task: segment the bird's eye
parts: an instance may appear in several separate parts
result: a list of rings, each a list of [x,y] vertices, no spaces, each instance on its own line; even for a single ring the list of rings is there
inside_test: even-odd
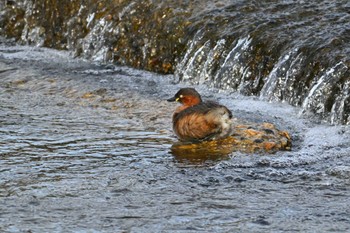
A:
[[[178,96],[181,98],[183,98],[183,95]]]

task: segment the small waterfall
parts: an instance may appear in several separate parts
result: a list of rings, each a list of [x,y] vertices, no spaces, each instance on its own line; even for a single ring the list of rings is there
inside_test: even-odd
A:
[[[337,96],[331,110],[331,115],[330,120],[332,124],[350,124],[350,80],[347,80],[344,84],[340,94]]]
[[[265,81],[260,93],[260,99],[266,99],[272,101],[278,101],[291,100],[293,95],[293,83],[295,83],[299,73],[302,66],[301,65],[303,61],[303,57],[301,53],[296,48],[286,54],[281,56],[279,60],[276,64],[273,69],[268,76],[264,79]]]
[[[339,83],[340,80],[345,74],[348,70],[348,68],[342,61],[333,67],[326,71],[320,77],[316,79],[309,92],[302,104],[302,112],[311,111],[325,118],[330,114],[331,115],[330,120],[333,123],[340,123],[341,121],[345,121],[348,119],[342,119],[344,114],[346,100],[350,97],[346,95],[349,93],[348,86],[349,80],[343,85]]]
[[[247,79],[249,76],[249,68],[245,62],[246,60],[246,56],[251,53],[249,52],[251,40],[248,36],[247,38],[240,39],[236,42],[235,46],[230,50],[224,60],[223,64],[221,64],[218,70],[215,75],[214,80],[214,86],[224,89],[238,90],[243,93]]]
[[[239,39],[232,44],[232,48],[227,52],[227,47],[230,47],[225,39],[221,39],[214,43],[209,40],[205,41],[203,45],[200,45],[202,37],[198,36],[187,46],[189,48],[183,58],[178,65],[176,74],[181,81],[189,81],[196,84],[202,83],[215,87],[228,90],[237,90],[241,92],[244,92],[246,77],[250,76],[249,69],[245,64],[246,58],[244,57],[249,56],[249,52],[251,40],[250,37]]]
[[[179,80],[195,84],[202,84],[247,95],[254,95],[268,101],[281,101],[304,108],[302,113],[311,112],[334,124],[350,124],[349,90],[350,18],[348,0],[332,2],[311,0],[298,2],[288,1],[277,3],[262,1],[257,4],[243,1],[198,1],[152,0],[138,1],[126,0],[122,1],[96,0],[87,1],[75,0],[63,0],[59,2],[47,0],[0,1],[0,36],[15,38],[19,43],[70,50],[77,56],[100,62],[115,63],[167,74],[174,73]]]
[[[203,65],[207,59],[208,49],[210,43],[208,40],[204,45],[200,46],[200,42],[203,38],[203,32],[199,30],[196,34],[193,39],[188,42],[186,52],[181,60],[178,62],[176,72],[175,70],[175,75],[179,77],[180,80],[185,81],[190,81],[193,83],[199,83],[199,79],[201,70],[203,69]],[[199,78],[192,78],[197,77]]]

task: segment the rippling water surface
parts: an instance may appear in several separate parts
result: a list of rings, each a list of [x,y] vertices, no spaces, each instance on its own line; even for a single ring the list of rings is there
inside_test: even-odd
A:
[[[227,156],[209,160],[193,161],[180,158],[171,153],[171,147],[176,141],[171,130],[171,115],[175,106],[164,101],[187,83],[173,84],[173,75],[163,76],[123,67],[94,64],[81,60],[72,59],[67,53],[47,49],[15,46],[2,42],[0,49],[0,232],[233,232],[269,232],[290,231],[313,232],[337,232],[350,230],[350,165],[350,130],[348,126],[331,126],[311,117],[299,116],[300,110],[281,103],[268,103],[252,97],[246,97],[197,85],[197,89],[207,98],[217,99],[231,109],[236,117],[258,122],[269,121],[290,132],[293,139],[293,151],[270,154],[249,154],[234,152]]]

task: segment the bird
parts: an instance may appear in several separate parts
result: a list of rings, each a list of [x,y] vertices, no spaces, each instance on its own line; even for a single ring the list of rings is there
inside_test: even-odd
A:
[[[177,102],[181,103],[181,106],[177,107],[172,117],[173,130],[179,140],[185,142],[199,142],[223,139],[229,136],[233,133],[233,116],[231,111],[225,106],[213,101],[203,101],[200,94],[193,88],[181,88],[173,97],[166,100],[169,102]]]

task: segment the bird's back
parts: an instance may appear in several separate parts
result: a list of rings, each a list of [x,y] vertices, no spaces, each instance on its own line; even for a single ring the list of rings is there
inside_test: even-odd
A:
[[[206,102],[202,102],[196,105],[189,107],[175,113],[173,117],[173,127],[175,132],[180,139],[180,140],[187,141],[215,140],[229,136],[232,131],[232,115],[231,111],[224,106],[212,101],[208,101]]]

